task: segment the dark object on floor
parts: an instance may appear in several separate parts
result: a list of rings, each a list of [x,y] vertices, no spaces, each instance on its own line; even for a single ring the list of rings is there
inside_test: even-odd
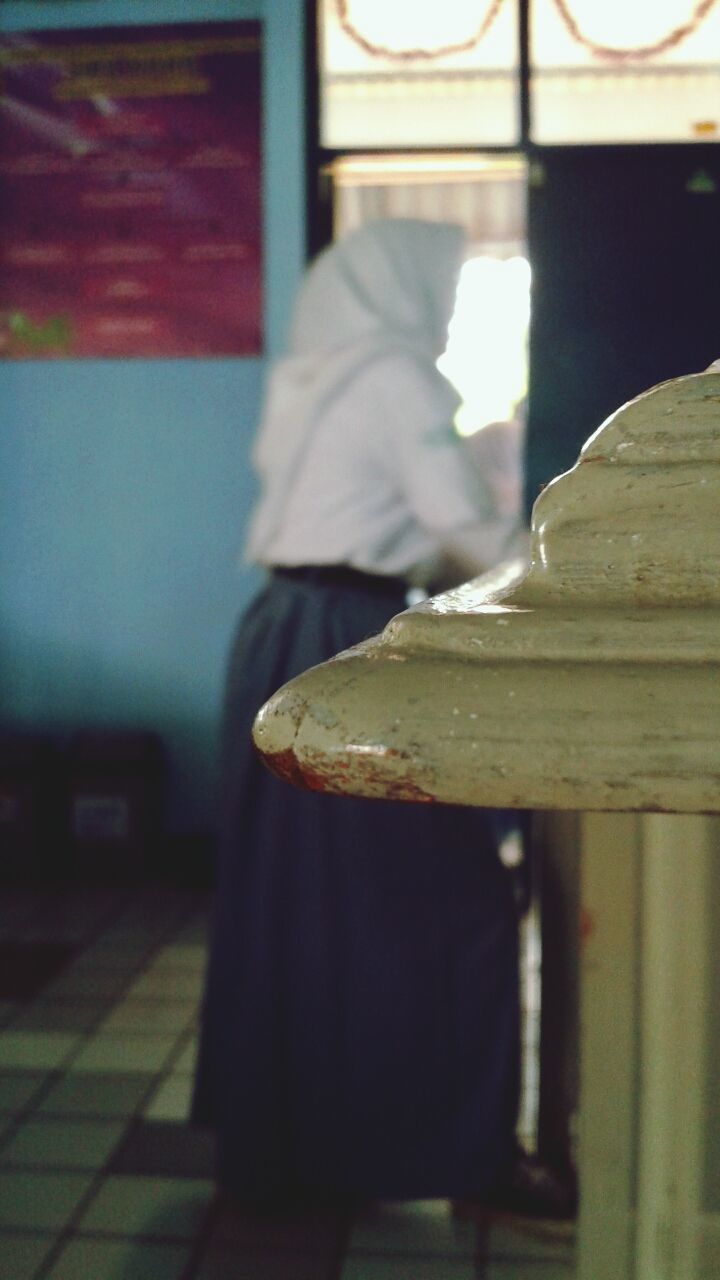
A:
[[[51,739],[44,735],[25,733],[2,733],[0,737],[0,882],[6,884],[35,884],[40,882],[63,880],[66,871],[63,846],[60,839],[62,795],[57,753]]]
[[[73,957],[78,949],[77,945],[57,942],[0,942],[0,1001],[32,999],[46,986]]]

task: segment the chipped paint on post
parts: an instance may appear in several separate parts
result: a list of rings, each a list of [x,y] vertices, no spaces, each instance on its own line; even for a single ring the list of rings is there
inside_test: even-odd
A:
[[[575,467],[545,488],[534,508],[529,573],[511,565],[397,616],[379,636],[296,678],[275,694],[259,714],[253,733],[259,750],[277,774],[308,789],[385,798],[508,807],[705,812],[720,810],[720,371],[712,371],[663,383],[619,409],[587,442]]]

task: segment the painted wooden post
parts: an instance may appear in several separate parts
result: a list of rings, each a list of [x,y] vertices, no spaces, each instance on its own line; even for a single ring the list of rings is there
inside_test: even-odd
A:
[[[708,1134],[720,1134],[708,1063],[720,1050],[708,1037],[709,986],[714,962],[710,900],[720,909],[720,842],[718,820],[703,815],[720,814],[720,371],[715,369],[658,385],[617,411],[587,442],[575,467],[548,486],[533,508],[530,570],[514,565],[399,615],[378,637],[291,681],[259,712],[254,731],[258,746],[276,773],[311,789],[417,801],[581,811],[582,892],[589,929],[581,967],[581,1208],[578,1254],[580,1280],[702,1280],[720,1274],[720,1189],[707,1183],[720,1162],[707,1148]]]

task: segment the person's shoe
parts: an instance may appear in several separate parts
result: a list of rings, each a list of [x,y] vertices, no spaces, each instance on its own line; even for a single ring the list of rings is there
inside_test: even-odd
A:
[[[577,1189],[574,1175],[562,1176],[539,1158],[520,1151],[507,1180],[475,1200],[454,1201],[454,1210],[457,1216],[506,1216],[546,1220],[556,1222],[571,1222],[577,1214]]]

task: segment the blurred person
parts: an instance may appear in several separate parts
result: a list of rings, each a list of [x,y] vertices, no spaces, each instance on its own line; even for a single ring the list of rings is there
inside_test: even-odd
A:
[[[463,581],[526,548],[516,515],[490,509],[452,426],[458,398],[434,364],[444,347],[464,248],[459,227],[402,219],[371,223],[324,251],[309,269],[297,297],[287,353],[271,373],[254,457],[262,485],[246,556],[267,569],[267,583],[241,619],[230,658],[224,718],[218,882],[192,1118],[217,1130],[219,1182],[256,1208],[345,1200],[477,1196],[505,1180],[514,1162],[518,1079],[517,917],[511,880],[498,858],[495,814],[453,806],[428,806],[301,793],[267,773],[251,746],[251,724],[261,704],[288,679],[381,630],[406,604],[408,587]]]
[[[519,416],[508,420],[490,422],[475,432],[462,439],[462,444],[479,476],[479,480],[487,492],[487,511],[492,515],[517,519],[522,508],[523,486],[523,465],[524,425]]]

